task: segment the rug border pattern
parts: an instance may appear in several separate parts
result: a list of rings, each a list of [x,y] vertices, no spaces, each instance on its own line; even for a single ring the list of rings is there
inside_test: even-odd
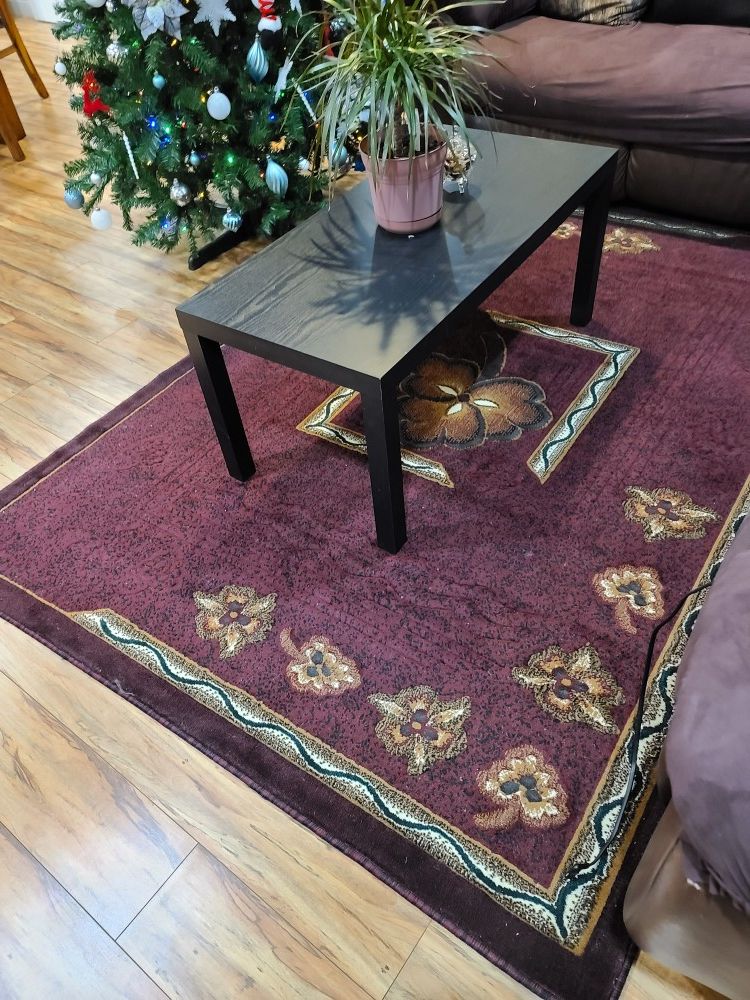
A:
[[[67,613],[72,620],[248,733],[374,816],[495,899],[509,911],[571,951],[580,954],[590,935],[602,888],[615,873],[637,825],[633,821],[645,805],[652,784],[650,774],[656,762],[672,710],[677,667],[701,606],[698,594],[681,610],[652,674],[638,757],[638,770],[628,818],[614,850],[586,871],[571,874],[596,856],[621,803],[627,775],[627,754],[633,735],[631,714],[608,767],[572,842],[551,891],[547,892],[495,853],[454,828],[419,803],[283,718],[245,691],[229,684],[109,609]],[[750,484],[747,480],[697,580],[704,583],[712,578],[750,503]]]

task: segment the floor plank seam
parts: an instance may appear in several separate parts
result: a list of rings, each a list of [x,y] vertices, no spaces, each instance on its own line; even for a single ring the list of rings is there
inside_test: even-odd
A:
[[[433,925],[434,921],[431,917],[411,950],[405,959],[387,990],[383,995],[382,1000],[387,1000],[402,973],[404,969],[419,946],[428,929]]]
[[[117,944],[121,947],[125,954],[132,958],[120,943],[120,939],[134,922],[144,911],[154,899],[165,887],[173,878],[175,874],[179,871],[198,846],[197,841],[191,849],[167,877],[158,887],[134,915],[128,923],[118,934],[114,939]]]

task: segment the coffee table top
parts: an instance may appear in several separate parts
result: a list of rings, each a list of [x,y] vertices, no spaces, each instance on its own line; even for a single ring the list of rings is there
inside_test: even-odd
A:
[[[254,353],[359,389],[364,380],[398,378],[408,370],[409,355],[430,333],[438,333],[456,310],[477,305],[541,243],[597,185],[616,153],[612,148],[472,130],[471,137],[481,155],[471,171],[467,194],[446,195],[442,223],[413,237],[389,234],[376,226],[366,182],[334,198],[334,202],[183,304],[177,312],[184,329],[225,342],[237,343]]]

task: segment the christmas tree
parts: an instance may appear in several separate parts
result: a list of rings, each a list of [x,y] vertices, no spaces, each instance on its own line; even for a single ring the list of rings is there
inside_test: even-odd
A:
[[[309,214],[317,205],[319,184],[304,168],[316,126],[310,99],[295,81],[295,67],[301,67],[319,43],[315,12],[301,0],[187,0],[62,0],[57,9],[62,21],[53,29],[57,39],[75,39],[74,47],[60,55],[54,70],[73,90],[70,105],[83,114],[79,126],[82,156],[66,165],[65,201],[73,208],[83,208],[96,228],[107,228],[112,216],[99,205],[106,191],[121,210],[124,228],[132,231],[135,244],[149,243],[168,251],[185,238],[192,249],[223,228],[250,230],[272,235]]]

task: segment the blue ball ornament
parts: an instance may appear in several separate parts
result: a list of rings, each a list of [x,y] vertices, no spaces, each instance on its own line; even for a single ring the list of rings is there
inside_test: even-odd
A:
[[[267,159],[267,163],[265,175],[265,180],[268,187],[278,198],[283,198],[287,192],[289,181],[288,175],[282,166],[269,156]]]
[[[152,78],[152,84],[156,90],[162,90],[166,84],[166,79],[161,73],[156,73]]]
[[[268,58],[261,44],[259,36],[256,35],[256,38],[248,52],[246,62],[246,66],[249,74],[255,83],[262,81],[267,74],[269,69],[269,63]]]
[[[84,197],[80,190],[71,188],[64,191],[64,200],[67,206],[74,210],[81,209],[84,203]]]
[[[229,208],[223,216],[222,221],[224,228],[232,232],[237,232],[241,226],[242,220],[242,216],[238,213],[230,209]]]

